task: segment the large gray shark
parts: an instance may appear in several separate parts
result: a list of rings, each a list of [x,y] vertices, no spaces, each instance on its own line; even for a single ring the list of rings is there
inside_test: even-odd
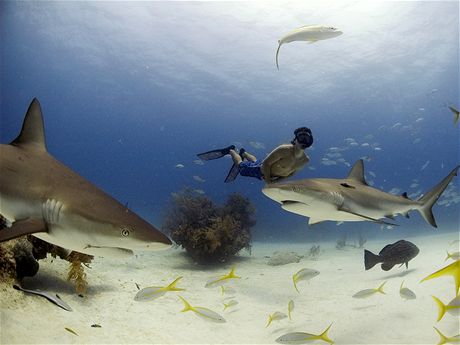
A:
[[[371,221],[389,224],[383,218],[393,218],[400,213],[408,217],[409,210],[418,210],[423,218],[434,227],[437,227],[432,211],[433,206],[457,172],[460,166],[455,167],[445,178],[428,192],[417,200],[412,200],[408,198],[406,193],[400,196],[390,194],[368,186],[364,177],[364,166],[362,160],[358,160],[352,168],[347,178],[343,179],[328,179],[324,178],[308,179],[279,183],[268,184],[261,190],[266,196],[280,203],[282,208],[293,213],[309,217],[309,224],[313,224],[328,220],[335,221]]]
[[[86,254],[100,256],[124,256],[132,254],[134,250],[153,250],[169,248],[171,244],[170,239],[126,207],[51,156],[46,148],[43,119],[39,102],[35,98],[31,103],[25,116],[21,132],[17,138],[8,145],[0,144],[0,214],[5,217],[11,226],[0,231],[0,243],[26,234],[32,234],[41,239],[64,248]]]

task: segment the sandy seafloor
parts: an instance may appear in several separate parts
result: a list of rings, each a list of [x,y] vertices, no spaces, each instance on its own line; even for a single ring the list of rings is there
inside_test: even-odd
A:
[[[299,262],[280,266],[268,266],[266,257],[278,250],[286,250],[306,254],[313,243],[253,243],[252,254],[243,251],[240,257],[231,264],[210,268],[194,265],[182,250],[176,248],[161,252],[144,253],[122,260],[95,258],[90,269],[86,269],[89,286],[87,295],[83,298],[76,296],[72,284],[66,281],[68,262],[49,258],[40,261],[40,271],[36,276],[25,281],[24,286],[58,293],[72,308],[74,312],[68,312],[37,296],[27,295],[8,286],[1,285],[1,343],[48,343],[52,344],[75,343],[154,343],[177,344],[196,343],[271,344],[282,334],[295,331],[320,333],[333,321],[329,336],[338,344],[436,344],[440,339],[433,326],[437,327],[448,337],[459,333],[459,318],[448,314],[437,323],[437,306],[430,295],[435,295],[446,304],[455,297],[454,278],[448,276],[420,283],[421,279],[451,262],[445,262],[446,250],[457,251],[459,246],[449,244],[458,239],[458,232],[439,234],[434,230],[432,235],[405,239],[414,242],[420,249],[419,255],[409,263],[409,269],[398,266],[387,272],[381,270],[379,265],[368,271],[364,271],[363,250],[348,247],[344,250],[337,250],[334,242],[320,243],[322,251],[317,261],[303,259]],[[137,302],[133,299],[137,291],[136,282],[142,287],[153,285],[166,285],[179,276],[184,277],[178,286],[187,289],[179,293],[193,305],[207,307],[222,314],[228,322],[221,324],[209,322],[189,312],[181,313],[183,306],[175,291],[151,302]],[[236,266],[236,271],[242,278],[232,284],[236,291],[234,299],[240,303],[224,312],[219,288],[208,289],[203,286],[210,277],[227,273],[232,264]],[[309,282],[299,282],[300,295],[293,287],[292,275],[303,267],[319,270],[320,274]],[[268,315],[276,311],[287,313],[287,304],[291,298],[295,303],[292,320],[275,321],[266,329]],[[350,297],[359,290],[378,287],[386,279],[385,295],[377,294],[367,299],[355,299]],[[377,254],[385,244],[401,239],[396,231],[382,240],[367,242],[364,247]],[[406,286],[417,294],[416,300],[406,301],[399,296],[399,286],[404,279]],[[79,336],[66,332],[65,327],[72,328]],[[99,324],[102,328],[92,328],[91,324]]]

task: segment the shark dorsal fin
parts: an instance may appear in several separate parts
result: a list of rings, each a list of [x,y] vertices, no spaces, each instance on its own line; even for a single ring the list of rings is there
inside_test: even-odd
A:
[[[44,126],[42,114],[39,101],[35,97],[31,103],[28,109],[24,119],[21,131],[17,138],[11,142],[12,145],[23,146],[33,145],[36,148],[41,150],[46,151],[46,146],[44,130]]]
[[[347,178],[347,179],[351,179],[355,181],[357,181],[365,185],[367,185],[367,184],[364,177],[364,169],[363,160],[361,159],[357,161],[352,168]]]

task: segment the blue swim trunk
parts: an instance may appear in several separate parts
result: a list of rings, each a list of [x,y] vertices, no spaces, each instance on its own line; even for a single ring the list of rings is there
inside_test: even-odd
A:
[[[262,162],[258,160],[254,162],[248,161],[244,161],[239,164],[239,174],[243,176],[253,177],[257,178],[261,180],[263,179],[263,175],[261,171],[261,168]]]

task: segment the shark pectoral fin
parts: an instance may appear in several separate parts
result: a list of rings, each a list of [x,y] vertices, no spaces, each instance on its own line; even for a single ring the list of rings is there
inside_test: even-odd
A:
[[[398,226],[398,224],[396,224],[384,221],[380,219],[377,219],[370,217],[354,212],[351,210],[347,208],[342,206],[343,207],[339,207],[338,211],[346,212],[355,215],[364,219],[372,221],[377,223],[389,225],[394,226]]]
[[[308,221],[308,225],[313,225],[324,221],[326,220],[322,219],[310,217]]]
[[[44,220],[40,218],[27,218],[29,219],[20,220],[13,222],[11,227],[0,230],[0,242],[2,242],[26,235],[32,234],[40,232],[48,232],[47,226]]]

